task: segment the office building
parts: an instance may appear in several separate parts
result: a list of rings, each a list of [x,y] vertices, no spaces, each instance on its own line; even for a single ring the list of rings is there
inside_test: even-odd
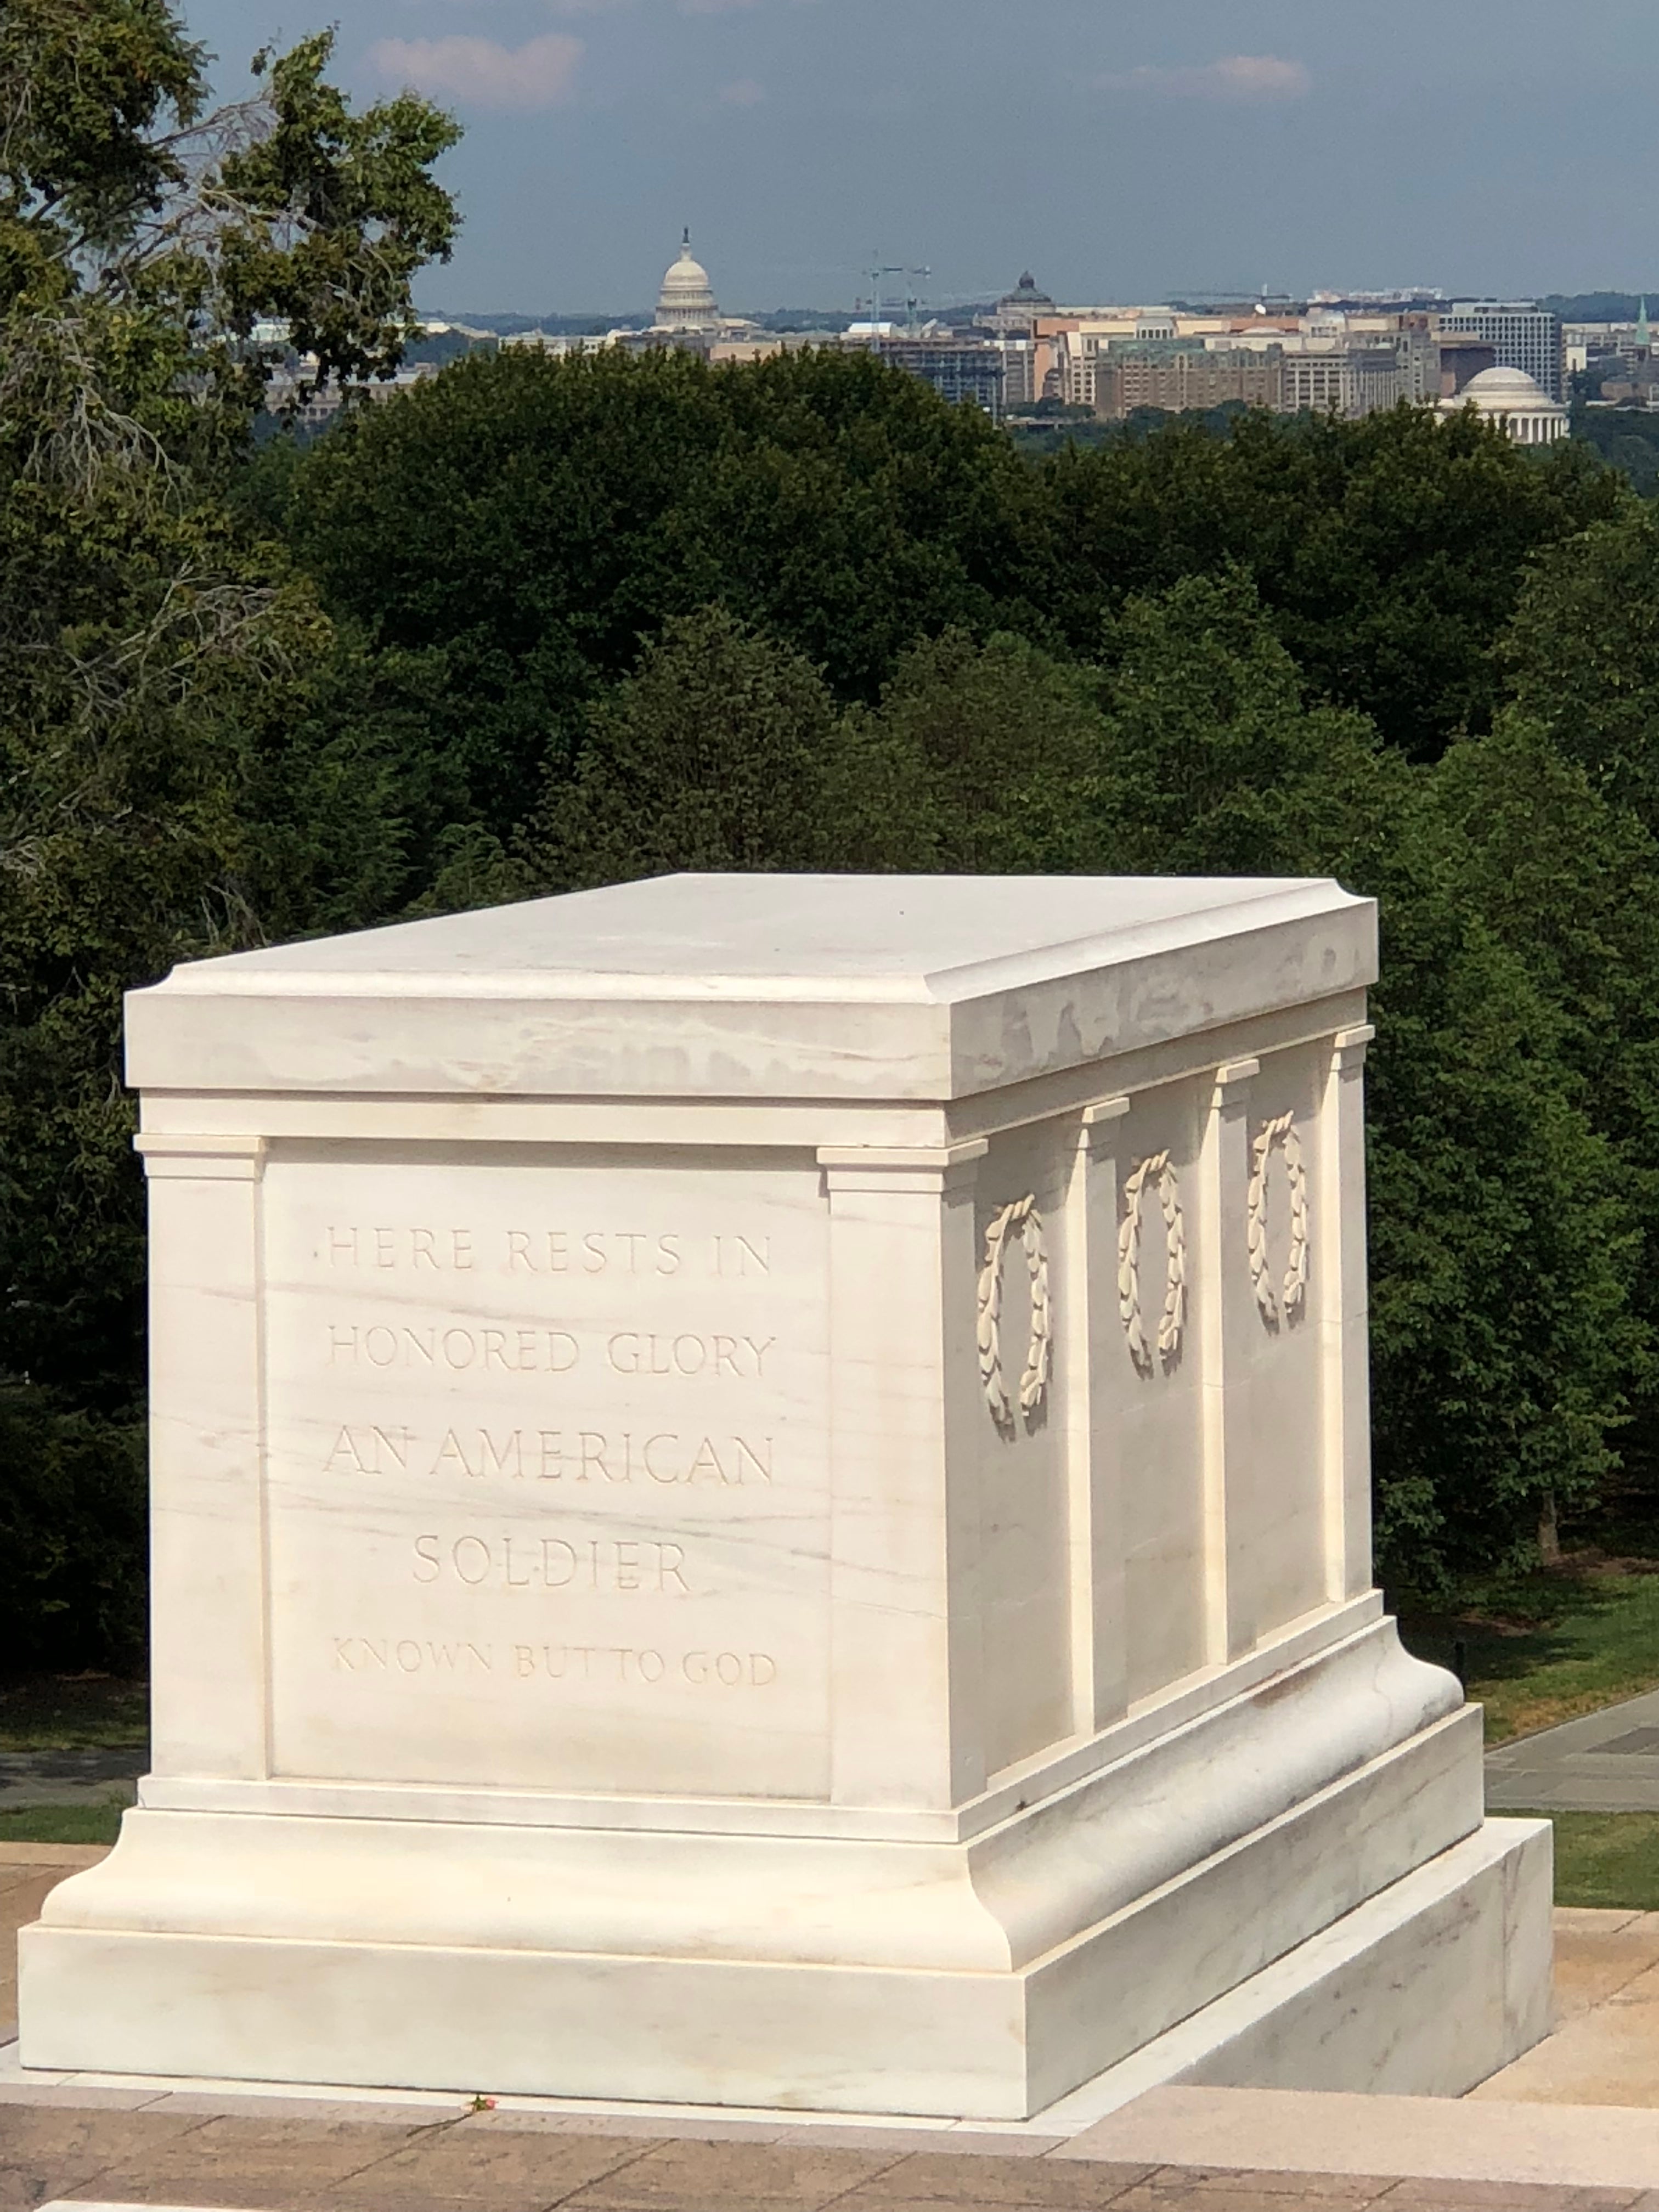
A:
[[[1279,406],[1281,356],[1279,349],[1212,349],[1195,340],[1129,340],[1115,342],[1105,355],[1096,356],[1094,369],[1097,413],[1120,419],[1139,408],[1152,408],[1171,412],[1200,411],[1233,403],[1276,409]]]
[[[925,332],[911,336],[878,328],[869,336],[848,334],[848,343],[864,346],[880,358],[923,380],[951,404],[970,401],[996,420],[1001,420],[1004,405],[1004,355],[994,343],[966,340]]]
[[[1551,401],[1562,404],[1566,398],[1564,336],[1560,318],[1533,301],[1458,301],[1441,311],[1436,319],[1440,334],[1475,337],[1492,345],[1498,369],[1518,369],[1531,376]]]
[[[1009,412],[1030,409],[1043,397],[1039,370],[1040,348],[1033,337],[999,337],[990,341],[1001,357],[1003,407]]]
[[[1348,389],[1346,354],[1334,347],[1318,351],[1296,351],[1285,354],[1281,368],[1281,407],[1289,413],[1346,414]]]

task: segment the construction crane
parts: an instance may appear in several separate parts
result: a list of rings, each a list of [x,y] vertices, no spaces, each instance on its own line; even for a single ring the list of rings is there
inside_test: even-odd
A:
[[[872,293],[870,306],[870,319],[874,324],[882,321],[883,298],[883,279],[888,276],[906,274],[904,268],[897,264],[880,264],[878,258],[876,265],[861,272],[871,279]]]

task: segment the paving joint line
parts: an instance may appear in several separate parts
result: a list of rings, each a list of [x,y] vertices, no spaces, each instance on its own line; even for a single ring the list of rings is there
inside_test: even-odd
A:
[[[592,2186],[598,2181],[609,2179],[649,2156],[653,2150],[660,2147],[659,2143],[647,2140],[641,2142],[632,2153],[620,2157],[615,2164],[605,2169],[601,2174],[592,2177],[587,2180],[573,2185],[550,2202],[555,2206],[568,2203],[582,2189]]]
[[[610,2179],[645,2159],[663,2146],[660,2140],[635,2138],[636,2148],[618,2156],[615,2163],[579,2182],[574,2183],[561,2194],[548,2201],[541,2212],[554,2212],[554,2208],[569,2203],[582,2191]],[[458,2116],[463,2120],[477,2116],[469,2112]]]
[[[380,2154],[367,2160],[362,2166],[349,2169],[336,2178],[337,2184],[353,2181],[397,2154],[400,2149],[408,2148],[416,2139],[436,2136],[459,2124],[469,2115],[463,2112],[430,2124],[413,2127],[401,2143],[396,2142],[384,2148]]]
[[[897,2154],[888,2162],[860,2177],[842,2189],[821,2200],[811,2209],[811,2212],[830,2212],[830,2209],[855,2193],[859,2188],[888,2176],[916,2154],[908,2150]]]
[[[351,2168],[336,2178],[340,2184],[356,2180],[420,2142],[430,2141],[465,2124],[468,2120],[483,2116],[471,2110],[465,2110],[444,2118],[412,2126],[404,2142],[392,2143],[358,2167]],[[616,2164],[592,2179],[607,2179],[646,2154],[644,2148],[619,2157]],[[564,2197],[550,2200],[553,2205],[565,2201]],[[218,2117],[240,2118],[241,2114],[229,2114]]]
[[[71,2185],[76,2191],[89,2187],[118,2169],[118,2158],[111,2160],[106,2166],[97,2169],[93,2174]],[[178,2140],[184,2140],[209,2124],[215,2115],[204,2115],[198,2118],[196,2128],[185,2127],[180,2130]],[[135,2111],[144,2111],[151,2107],[146,2106],[134,2108]],[[94,2112],[97,2108],[84,2108]]]
[[[1136,2179],[1125,2181],[1116,2187],[1110,2195],[1098,2200],[1099,2204],[1109,2207],[1131,2191],[1155,2182],[1159,2174],[1166,2172],[1177,2172],[1186,2170],[1154,2164],[1149,2166]],[[1110,2162],[1130,2165],[1137,2162],[1133,2160],[1115,2160]],[[1018,2212],[1018,2208],[1010,2207],[1008,2212]],[[1027,2212],[1036,2212],[1036,2208],[1027,2208]],[[1053,2153],[1044,2153],[1042,2156],[1050,2156]],[[1078,2161],[1085,2164],[1089,2161]]]

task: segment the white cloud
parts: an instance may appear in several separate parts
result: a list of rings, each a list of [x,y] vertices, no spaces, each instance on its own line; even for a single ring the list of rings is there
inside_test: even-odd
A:
[[[565,33],[550,33],[531,40],[515,50],[483,36],[457,34],[431,39],[382,39],[371,50],[371,60],[385,76],[431,94],[453,97],[464,104],[480,108],[533,110],[552,106],[567,95],[584,47],[581,40]]]
[[[1203,65],[1169,66],[1144,65],[1127,71],[1101,76],[1095,82],[1103,89],[1239,102],[1260,102],[1299,99],[1312,92],[1312,77],[1304,63],[1271,56],[1234,55]]]
[[[767,96],[765,88],[752,78],[744,78],[721,87],[718,96],[723,103],[742,107],[750,107],[763,102]]]

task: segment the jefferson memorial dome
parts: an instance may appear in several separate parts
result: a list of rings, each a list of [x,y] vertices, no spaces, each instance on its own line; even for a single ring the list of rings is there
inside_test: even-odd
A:
[[[684,234],[681,252],[664,276],[657,307],[656,327],[662,330],[720,331],[723,323],[706,270],[692,256],[688,228]]]
[[[1531,375],[1515,367],[1497,367],[1480,372],[1455,397],[1441,401],[1442,411],[1453,414],[1470,406],[1484,417],[1500,421],[1512,441],[1530,445],[1554,443],[1570,434],[1569,410],[1552,399]]]

